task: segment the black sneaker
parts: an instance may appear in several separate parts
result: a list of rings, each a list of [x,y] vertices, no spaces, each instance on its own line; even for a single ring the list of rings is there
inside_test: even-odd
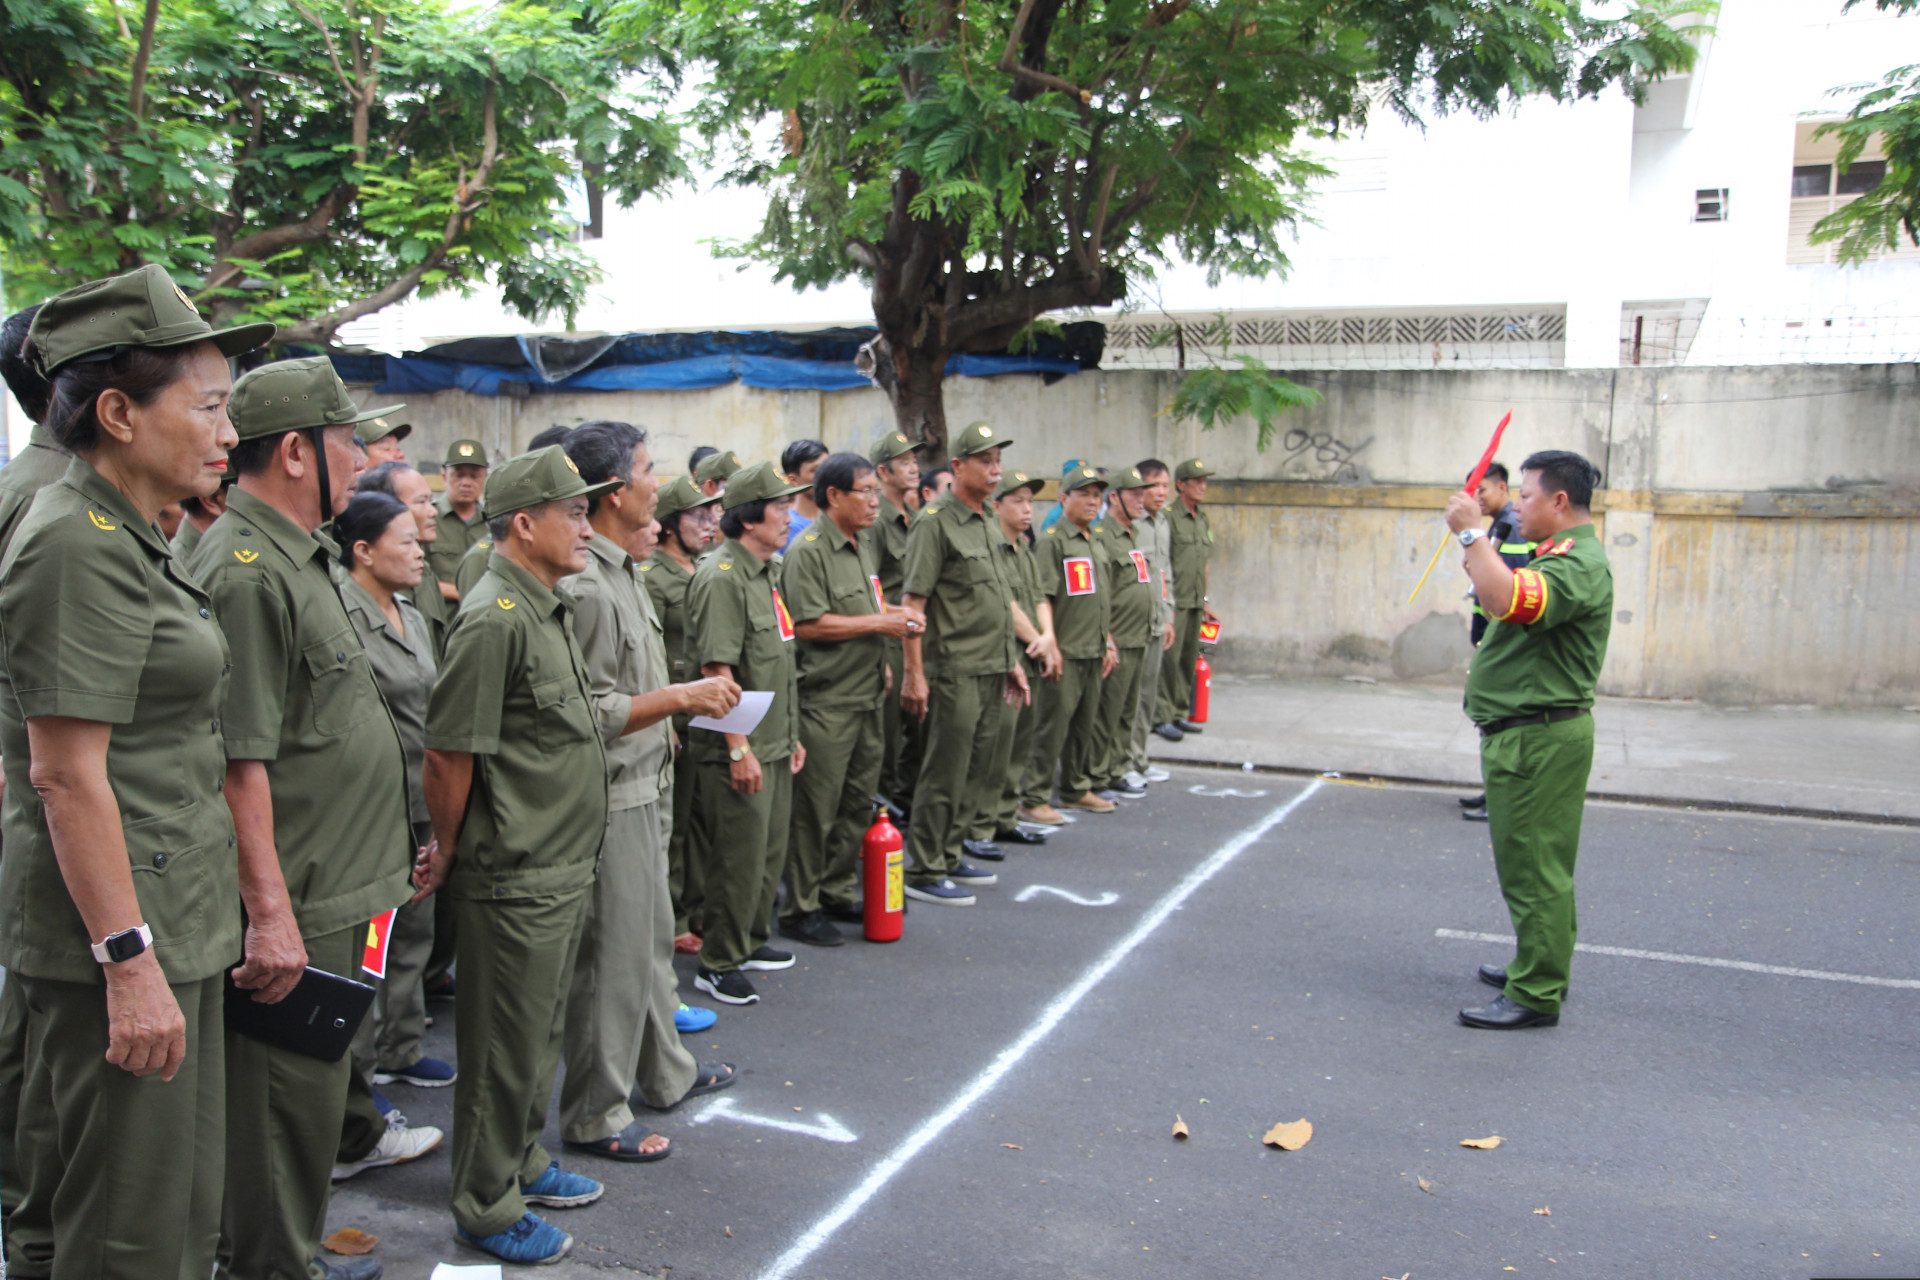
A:
[[[997,875],[984,869],[962,862],[948,873],[948,878],[964,888],[990,886],[997,883]]]
[[[1203,732],[1203,726],[1190,720],[1181,719],[1173,722],[1176,728],[1185,734],[1199,734]]]
[[[822,912],[829,920],[853,924],[864,924],[864,908],[860,903],[849,904],[829,903],[823,902]]]
[[[1462,809],[1486,808],[1486,796],[1484,792],[1475,796],[1458,798],[1457,802]]]
[[[700,968],[696,974],[694,987],[719,1001],[735,1005],[746,1005],[759,1002],[760,995],[743,973],[736,971],[719,973]]]
[[[1167,722],[1153,727],[1152,732],[1163,739],[1175,743],[1182,741],[1185,735],[1177,725],[1171,722]]]
[[[1032,846],[1041,846],[1046,844],[1047,836],[1043,831],[1016,826],[1010,829],[996,832],[994,839],[996,842]]]
[[[1121,798],[1139,798],[1145,796],[1148,792],[1148,787],[1143,783],[1136,783],[1124,777],[1119,780],[1109,784],[1104,790],[1114,796]]]
[[[775,971],[790,968],[795,964],[795,958],[793,954],[774,949],[769,946],[763,945],[753,952],[741,965],[741,970],[758,971]]]
[[[1006,856],[1005,851],[989,840],[970,840],[963,840],[963,851],[970,857],[988,861],[1003,861]]]
[[[845,944],[840,932],[826,917],[824,911],[814,911],[792,920],[782,920],[779,929],[781,936],[808,945],[823,947],[837,947]]]
[[[975,905],[977,898],[967,889],[963,889],[951,879],[943,879],[920,885],[909,883],[904,886],[905,897],[938,905],[962,907]]]
[[[1487,809],[1483,807],[1462,809],[1462,816],[1464,820],[1475,822],[1485,822],[1489,821]]]

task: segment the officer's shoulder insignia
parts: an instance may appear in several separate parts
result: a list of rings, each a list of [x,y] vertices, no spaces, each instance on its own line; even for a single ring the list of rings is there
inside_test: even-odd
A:
[[[718,570],[731,570],[731,561],[720,561],[717,565]]]
[[[113,531],[119,528],[116,524],[89,509],[87,513],[90,520],[95,527],[104,531]]]
[[[930,516],[937,515],[942,509],[940,505],[935,504],[927,506],[923,510],[923,515]]]
[[[246,549],[234,549],[233,554],[237,561],[243,564],[252,564],[259,558],[259,552]]]
[[[809,542],[816,541],[818,537],[817,533],[809,532],[803,535],[803,540]]]
[[[655,566],[651,563],[645,563],[638,566],[640,572],[645,573],[651,572]]]
[[[477,545],[482,549],[489,549],[492,545],[490,539],[482,539]]]
[[[1547,549],[1547,554],[1556,555],[1565,555],[1575,547],[1575,540],[1571,538],[1566,538]]]
[[[516,607],[515,601],[504,597],[496,597],[496,603],[500,609],[509,611]]]

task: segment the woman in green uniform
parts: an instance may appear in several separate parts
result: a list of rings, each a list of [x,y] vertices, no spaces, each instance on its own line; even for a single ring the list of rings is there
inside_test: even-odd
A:
[[[216,490],[237,436],[226,412],[231,383],[226,360],[271,338],[271,324],[214,332],[159,266],[72,289],[42,306],[29,341],[53,388],[45,425],[75,457],[62,479],[42,490],[9,547],[0,594],[0,752],[7,773],[0,889],[0,960],[26,1001],[22,1166],[32,1172],[13,1220],[27,1246],[9,1259],[18,1275],[202,1279],[213,1271],[224,1174],[224,1061],[221,969],[241,954],[241,916],[232,822],[219,790],[226,765],[218,718],[229,665],[227,646],[197,581],[173,561],[153,522],[165,504]]]

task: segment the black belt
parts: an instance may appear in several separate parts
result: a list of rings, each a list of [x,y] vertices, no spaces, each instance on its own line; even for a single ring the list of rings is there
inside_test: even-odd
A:
[[[1510,717],[1480,725],[1479,730],[1482,737],[1489,737],[1513,728],[1530,725],[1540,725],[1565,721],[1591,714],[1588,708],[1558,708],[1547,711]]]

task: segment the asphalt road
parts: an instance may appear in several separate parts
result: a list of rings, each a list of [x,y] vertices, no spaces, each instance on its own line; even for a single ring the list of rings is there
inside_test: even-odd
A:
[[[976,909],[914,908],[900,943],[801,951],[795,970],[756,977],[764,998],[696,1039],[698,1056],[740,1064],[740,1085],[653,1122],[677,1147],[669,1161],[641,1167],[568,1159],[610,1186],[600,1205],[554,1216],[580,1243],[554,1276],[602,1276],[610,1268],[687,1278],[1062,1277],[1889,1277],[1920,1277],[1920,947],[1920,830],[1605,805],[1589,807],[1579,878],[1583,944],[1905,982],[1892,986],[1604,953],[1577,956],[1571,1002],[1558,1028],[1494,1034],[1455,1026],[1454,1010],[1494,994],[1472,979],[1476,964],[1508,958],[1502,945],[1436,934],[1507,934],[1483,826],[1461,822],[1452,791],[1366,786],[1190,769],[1114,817],[1086,817],[1039,852],[1015,851]],[[444,1149],[410,1166],[371,1172],[338,1186],[331,1223],[373,1230],[393,1280],[485,1259],[452,1243]],[[452,1090],[389,1092],[415,1122],[446,1124]],[[1305,1117],[1313,1140],[1293,1153],[1261,1145],[1269,1126]],[[451,1055],[451,1006],[437,1006],[432,1045]],[[1460,1140],[1497,1134],[1498,1150],[1462,1149]]]

